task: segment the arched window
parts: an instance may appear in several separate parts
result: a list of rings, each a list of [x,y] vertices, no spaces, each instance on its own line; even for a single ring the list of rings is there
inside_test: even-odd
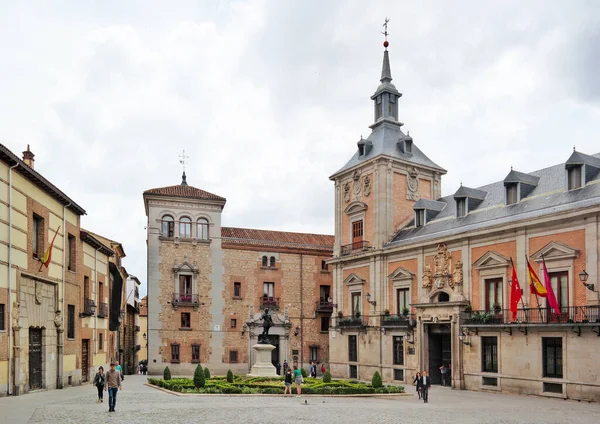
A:
[[[441,292],[438,296],[438,302],[448,302],[450,299],[449,294],[444,292]]]
[[[182,238],[191,238],[191,219],[188,217],[181,217],[179,223],[179,237]]]
[[[207,219],[203,218],[199,218],[197,221],[197,238],[200,240],[208,240],[209,236],[209,224]]]
[[[275,267],[276,261],[274,256],[271,256],[270,259],[269,266],[271,267]]]
[[[267,256],[263,256],[262,259],[262,265],[263,267],[267,267],[268,265],[268,260]]]
[[[174,235],[174,220],[172,216],[168,215],[164,215],[162,218],[162,236],[165,237],[172,238]]]

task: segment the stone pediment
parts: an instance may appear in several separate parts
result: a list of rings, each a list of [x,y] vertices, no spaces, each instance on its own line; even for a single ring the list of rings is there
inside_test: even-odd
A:
[[[193,264],[191,264],[186,260],[185,259],[183,263],[174,265],[173,270],[174,273],[191,272],[195,274],[199,274],[199,269],[197,265]]]
[[[531,258],[537,262],[541,262],[543,259],[548,260],[563,259],[571,259],[575,258],[579,256],[579,250],[571,247],[562,243],[553,241],[549,243],[541,249],[536,252]]]
[[[511,260],[498,253],[492,251],[488,251],[477,260],[473,263],[474,268],[479,269],[485,269],[502,267],[506,267],[510,266]]]
[[[414,274],[407,270],[401,267],[400,266],[387,277],[393,281],[407,280],[411,280],[414,278]]]
[[[366,281],[357,275],[353,273],[352,273],[344,280],[344,284],[348,286],[357,285],[361,285],[365,283]]]
[[[344,212],[348,215],[352,215],[364,212],[368,209],[368,205],[360,201],[353,201],[345,208]]]

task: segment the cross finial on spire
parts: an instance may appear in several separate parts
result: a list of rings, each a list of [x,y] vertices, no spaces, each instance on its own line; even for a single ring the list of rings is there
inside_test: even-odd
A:
[[[388,23],[390,20],[386,17],[383,25],[382,26],[384,27],[384,31],[382,33],[384,36],[385,37],[384,42],[383,44],[387,51],[387,48],[389,45],[387,38],[389,34],[388,31]]]
[[[185,166],[188,158],[190,157],[185,154],[185,150],[183,150],[182,153],[182,155],[179,155],[180,160],[180,164],[182,164],[183,170],[182,177],[182,181],[181,185],[183,186],[187,186],[188,185],[187,183],[185,171]]]

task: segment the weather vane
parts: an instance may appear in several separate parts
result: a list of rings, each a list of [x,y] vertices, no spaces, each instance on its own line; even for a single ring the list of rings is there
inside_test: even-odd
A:
[[[183,150],[182,155],[179,155],[180,161],[179,161],[183,166],[183,171],[185,174],[185,166],[187,162],[186,159],[190,159],[188,158],[190,157],[185,154],[185,150]]]
[[[383,25],[382,26],[384,27],[384,31],[382,33],[385,37],[384,44],[384,48],[385,46],[386,50],[389,45],[387,38],[389,34],[388,31],[388,23],[390,20],[386,17]]]

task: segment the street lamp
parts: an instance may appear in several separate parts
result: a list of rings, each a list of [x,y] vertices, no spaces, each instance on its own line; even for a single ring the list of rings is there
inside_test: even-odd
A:
[[[460,342],[468,346],[470,345],[470,337],[471,337],[470,333],[468,329],[463,329],[459,334],[459,338]]]
[[[579,273],[579,277],[582,283],[587,289],[591,291],[595,291],[594,288],[594,284],[587,283],[587,282],[589,275],[584,269],[583,271]]]
[[[377,306],[376,305],[377,302],[375,300],[371,301],[371,297],[370,293],[367,293],[365,297],[368,303],[369,303],[373,306]]]

